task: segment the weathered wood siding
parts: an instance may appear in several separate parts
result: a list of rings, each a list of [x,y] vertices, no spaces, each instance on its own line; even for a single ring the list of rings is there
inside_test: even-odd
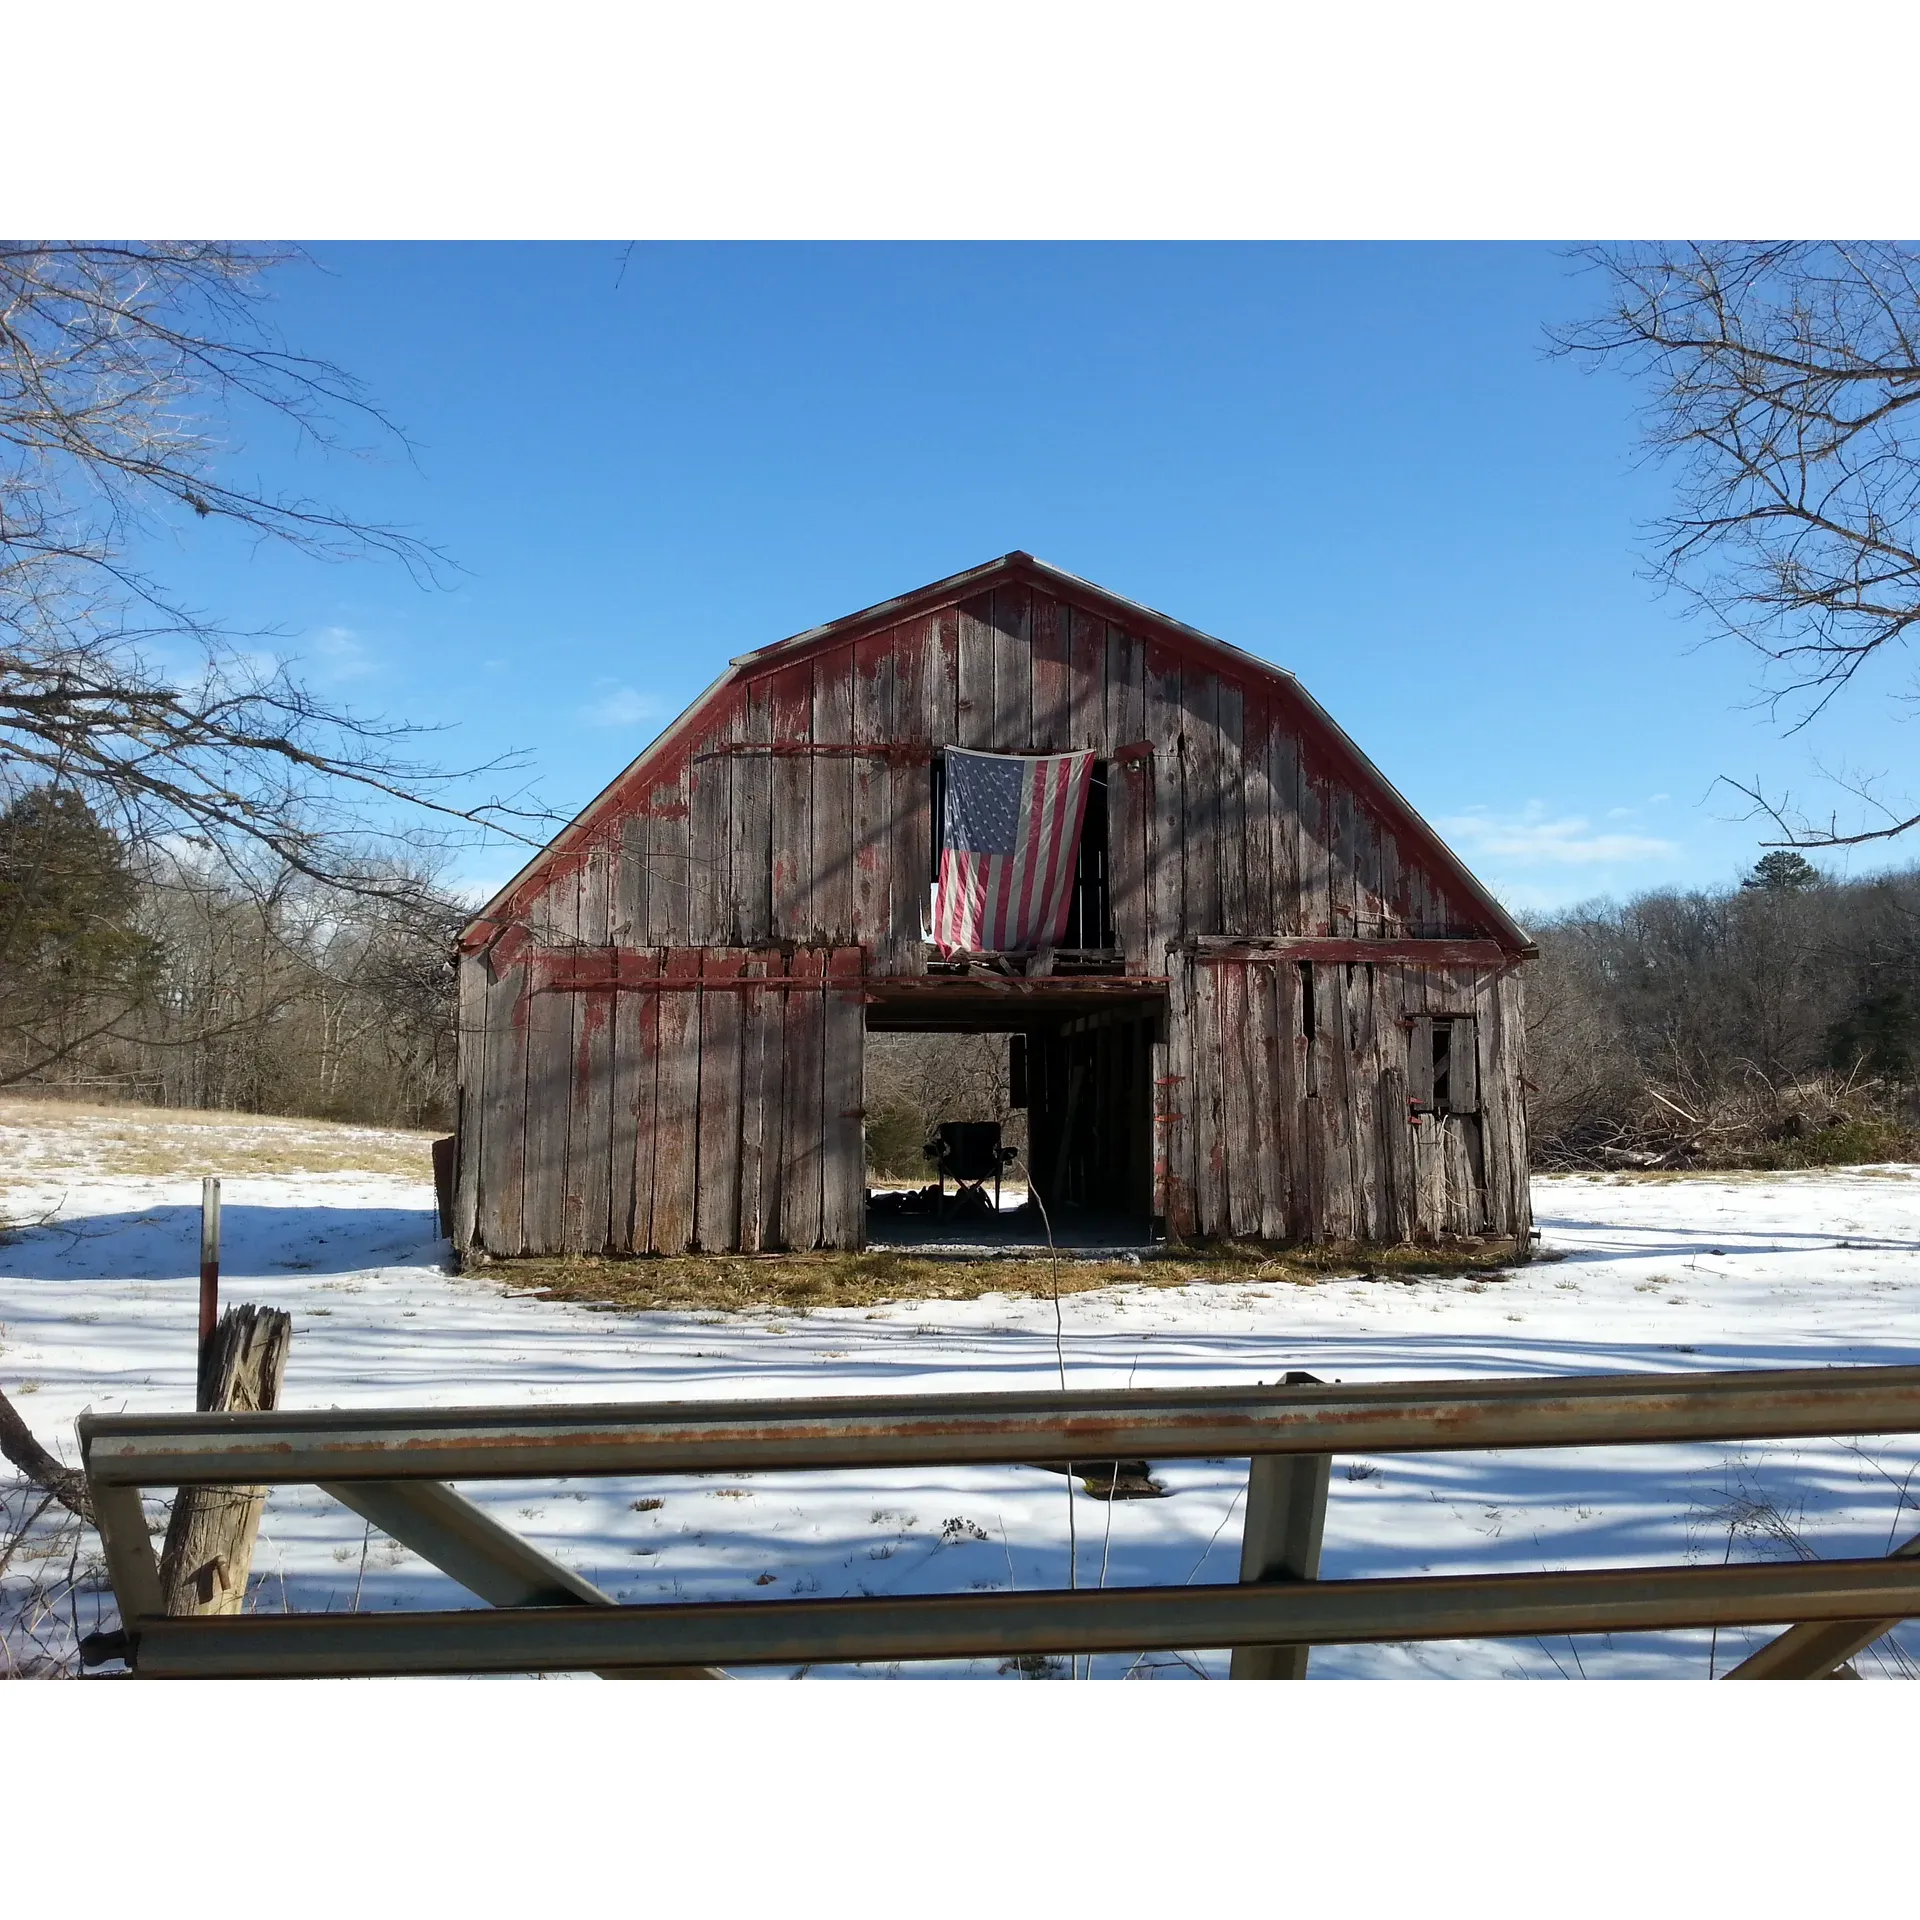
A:
[[[1481,1233],[1524,1237],[1531,1227],[1523,1103],[1522,980],[1517,971],[1340,962],[1329,964],[1181,956],[1170,979],[1174,1029],[1187,1035],[1159,1086],[1165,1143],[1158,1168],[1160,1209],[1175,1234],[1284,1240],[1426,1241]],[[1432,1088],[1416,1085],[1436,1019],[1472,1044],[1455,1068],[1454,1111],[1432,1112]]]
[[[1168,1228],[1180,1234],[1389,1239],[1468,1231],[1524,1232],[1527,1218],[1516,971],[1218,956],[1194,951],[1206,939],[1436,940],[1487,935],[1486,915],[1395,796],[1372,782],[1291,683],[1144,619],[1136,624],[1033,583],[1013,580],[942,607],[743,666],[610,790],[496,916],[488,946],[463,960],[458,1235],[494,1253],[853,1246],[864,1228],[862,980],[927,972],[921,929],[932,871],[932,759],[947,744],[1007,752],[1090,748],[1106,763],[1111,920],[1123,970],[1165,984],[1165,1016],[1150,1052],[1151,1132],[1137,1146]],[[1472,1019],[1478,1110],[1409,1119],[1411,1020]]]
[[[864,1025],[857,950],[769,955],[728,948],[619,950],[616,964],[584,967],[577,952],[531,949],[510,956],[495,980],[484,957],[463,961],[462,995],[497,1008],[497,1022],[471,1050],[461,1112],[463,1242],[497,1255],[858,1246],[865,1198],[859,1108]]]

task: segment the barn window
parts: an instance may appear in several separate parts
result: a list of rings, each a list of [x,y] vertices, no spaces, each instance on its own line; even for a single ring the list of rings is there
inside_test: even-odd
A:
[[[1476,1022],[1471,1016],[1422,1017],[1410,1021],[1408,1088],[1410,1110],[1416,1114],[1475,1113],[1479,1111]]]
[[[1077,854],[1073,894],[1060,948],[1067,951],[1111,952],[1118,945],[1111,915],[1108,804],[1108,762],[1096,759],[1091,770],[1085,814]],[[930,763],[931,787],[928,885],[938,886],[946,802],[946,769],[944,755],[936,753]]]

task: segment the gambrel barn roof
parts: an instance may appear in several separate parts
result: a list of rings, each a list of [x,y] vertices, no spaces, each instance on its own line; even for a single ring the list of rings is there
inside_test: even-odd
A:
[[[545,884],[548,868],[589,841],[606,817],[636,801],[664,770],[716,725],[747,681],[1006,586],[1028,587],[1126,628],[1129,632],[1237,681],[1277,690],[1303,738],[1320,759],[1362,795],[1434,881],[1484,933],[1517,959],[1535,951],[1530,938],[1372,761],[1288,671],[1174,619],[1018,551],[741,656],[470,920],[459,938],[463,951],[485,948],[503,927],[520,921]]]

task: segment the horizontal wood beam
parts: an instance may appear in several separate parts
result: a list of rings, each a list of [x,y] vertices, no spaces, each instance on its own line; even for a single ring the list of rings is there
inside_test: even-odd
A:
[[[1201,936],[1186,946],[1200,961],[1358,963],[1487,969],[1506,968],[1532,956],[1532,950],[1513,950],[1490,938],[1338,938],[1277,936],[1269,939]]]
[[[1165,990],[1166,977],[1138,975],[1072,975],[1035,978],[987,973],[945,976],[891,975],[860,971],[852,962],[857,949],[837,950],[825,971],[675,976],[662,975],[654,950],[590,949],[574,954],[535,954],[529,990],[536,993],[646,992],[861,991],[871,999],[877,994],[931,1001],[974,997],[981,994],[1074,1000],[1100,996],[1146,998]],[[785,955],[771,952],[765,958],[785,963]]]
[[[860,743],[793,741],[765,742],[730,741],[692,756],[697,762],[721,757],[826,758],[872,759],[896,765],[928,764],[939,750],[927,743]]]
[[[1074,975],[1033,978],[982,973],[959,976],[925,976],[867,975],[864,983],[888,1000],[962,998],[981,993],[1070,1000],[1092,997],[1123,998],[1150,998],[1164,992],[1168,983],[1165,975]]]

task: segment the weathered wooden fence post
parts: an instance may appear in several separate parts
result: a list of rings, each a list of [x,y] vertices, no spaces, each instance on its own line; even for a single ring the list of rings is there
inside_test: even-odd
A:
[[[197,1411],[215,1411],[215,1404],[208,1396],[210,1389],[209,1358],[217,1321],[221,1214],[219,1178],[210,1176],[202,1179],[199,1321],[199,1357],[196,1401]]]
[[[184,1485],[177,1494],[161,1557],[162,1608],[169,1615],[238,1613],[243,1603],[266,1488]],[[200,1379],[201,1411],[266,1411],[276,1407],[290,1348],[291,1320],[286,1313],[244,1303],[228,1310],[203,1346]]]
[[[1332,1458],[1331,1455],[1256,1455],[1251,1458],[1240,1574],[1241,1583],[1318,1579]],[[1311,1649],[1303,1644],[1234,1647],[1230,1656],[1230,1679],[1304,1679]],[[1309,1372],[1289,1371],[1284,1378],[1287,1385],[1322,1384]]]

